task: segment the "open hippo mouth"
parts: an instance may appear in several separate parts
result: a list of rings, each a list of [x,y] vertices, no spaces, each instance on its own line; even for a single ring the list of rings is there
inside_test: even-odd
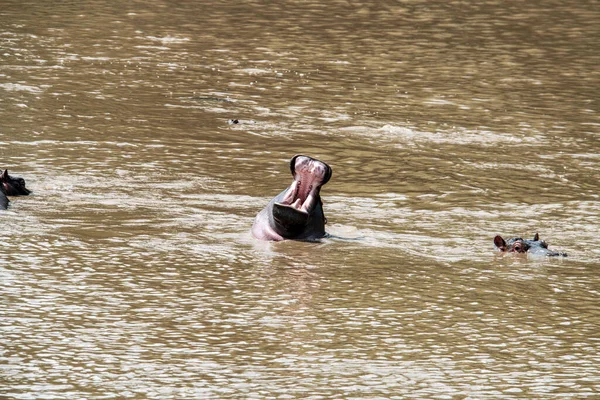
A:
[[[310,219],[310,217],[319,201],[319,195],[321,187],[327,183],[331,177],[332,171],[328,165],[320,161],[306,156],[295,155],[290,162],[290,167],[294,180],[280,202],[276,202],[273,207],[273,216],[276,222],[286,227],[287,231],[292,234],[302,231]]]

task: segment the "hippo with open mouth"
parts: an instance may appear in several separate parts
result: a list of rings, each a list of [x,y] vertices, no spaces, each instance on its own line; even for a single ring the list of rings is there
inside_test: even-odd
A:
[[[494,239],[494,244],[500,251],[505,252],[525,253],[542,256],[562,256],[566,258],[567,254],[563,252],[556,252],[548,249],[548,244],[544,241],[539,239],[539,235],[537,232],[532,240],[530,240],[519,238],[512,238],[505,241],[499,234]]]
[[[290,160],[290,168],[294,179],[291,185],[268,203],[264,209],[259,212],[252,227],[252,234],[256,239],[279,241],[288,239],[312,241],[320,239],[326,235],[325,230],[326,219],[324,215],[320,194],[320,188],[328,182],[332,174],[332,169],[325,163],[307,156],[297,155]]]

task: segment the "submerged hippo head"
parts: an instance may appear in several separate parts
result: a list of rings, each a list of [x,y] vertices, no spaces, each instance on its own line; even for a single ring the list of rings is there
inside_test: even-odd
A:
[[[7,170],[3,170],[5,171],[0,175],[0,183],[2,187],[4,193],[9,196],[29,195],[31,193],[25,186],[25,180],[20,177],[10,176]]]
[[[256,238],[264,240],[282,240],[286,239],[309,240],[319,239],[325,235],[325,229],[326,219],[324,215],[320,195],[320,188],[330,180],[333,170],[325,163],[307,156],[297,155],[290,160],[290,168],[294,179],[291,185],[268,203],[266,207],[258,213],[252,228],[252,233]]]
[[[567,254],[563,252],[557,252],[549,250],[546,242],[539,239],[539,235],[537,232],[532,240],[530,240],[519,238],[512,238],[505,241],[499,234],[494,239],[494,244],[499,250],[503,252],[526,253],[543,256],[567,256]]]

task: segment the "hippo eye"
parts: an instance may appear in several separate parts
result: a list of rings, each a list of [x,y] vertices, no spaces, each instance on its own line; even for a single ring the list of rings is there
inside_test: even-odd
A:
[[[518,245],[515,245],[513,249],[514,249],[515,252],[521,252],[521,248],[522,249],[520,245],[516,244]]]

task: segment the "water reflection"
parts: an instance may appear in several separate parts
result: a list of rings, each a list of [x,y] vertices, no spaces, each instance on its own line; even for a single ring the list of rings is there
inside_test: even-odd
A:
[[[600,124],[596,104],[598,15],[592,3],[423,2],[233,3],[206,4],[165,2],[53,4],[5,1],[0,12],[0,157],[5,167],[26,178],[33,196],[12,199],[9,210],[1,213],[0,268],[2,298],[0,396],[11,398],[224,398],[505,397],[586,397],[600,391],[597,302],[598,152],[596,141]],[[331,237],[319,243],[262,243],[251,238],[248,230],[258,209],[290,183],[288,160],[298,152],[327,161],[335,173],[322,192]],[[493,236],[531,236],[537,232],[568,259],[532,258],[494,253]],[[251,123],[228,124],[232,118]]]

